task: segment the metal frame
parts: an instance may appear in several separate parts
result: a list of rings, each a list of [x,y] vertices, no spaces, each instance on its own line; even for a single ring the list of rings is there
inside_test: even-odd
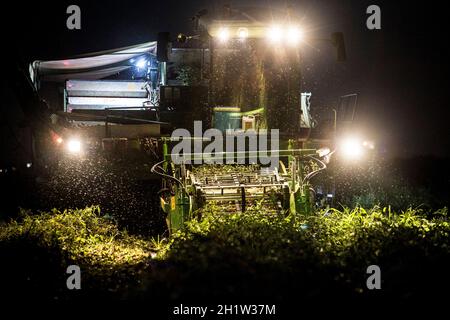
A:
[[[310,179],[326,168],[326,164],[316,157],[316,149],[302,149],[294,148],[294,140],[288,140],[288,149],[271,151],[275,154],[287,158],[288,168],[282,165],[283,173],[276,170],[239,172],[239,170],[225,174],[202,174],[187,170],[186,165],[187,160],[194,161],[200,154],[196,153],[184,154],[185,161],[176,166],[172,161],[173,154],[169,153],[169,146],[170,138],[163,138],[163,160],[152,167],[152,172],[159,175],[163,178],[163,188],[161,196],[161,207],[167,215],[168,228],[171,233],[184,228],[184,222],[192,219],[194,211],[210,201],[235,205],[244,213],[251,200],[269,200],[271,190],[282,199],[281,203],[273,203],[274,207],[278,205],[278,212],[286,212],[291,215],[308,214],[313,213],[313,201],[311,197],[311,191]],[[215,154],[225,158],[231,154],[237,158],[246,158],[258,151],[242,151],[238,152],[223,152]],[[305,172],[304,163],[307,159],[314,161],[321,165],[319,169],[309,173]]]

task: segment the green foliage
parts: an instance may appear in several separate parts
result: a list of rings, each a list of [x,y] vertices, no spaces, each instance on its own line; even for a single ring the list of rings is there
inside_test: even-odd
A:
[[[146,242],[138,237],[128,235],[127,232],[119,232],[116,225],[107,218],[101,216],[99,207],[94,206],[83,209],[59,211],[55,209],[51,212],[33,215],[25,211],[21,211],[22,221],[12,221],[0,228],[0,242],[5,243],[21,240],[35,243],[40,247],[48,248],[58,251],[68,262],[77,264],[94,273],[107,274],[139,265],[149,257],[149,250]]]
[[[353,209],[345,208],[341,211],[336,209],[319,212],[312,216],[293,217],[267,213],[256,205],[244,214],[229,214],[220,212],[218,206],[212,205],[202,210],[202,219],[189,221],[186,230],[175,234],[171,240],[170,253],[176,260],[189,260],[193,255],[201,261],[205,261],[205,257],[197,257],[199,252],[208,255],[232,251],[256,263],[277,262],[287,263],[293,256],[304,253],[305,248],[309,248],[311,254],[316,254],[321,257],[321,263],[340,265],[347,265],[348,259],[366,263],[374,262],[381,256],[391,255],[404,248],[410,246],[418,248],[426,254],[428,249],[450,251],[448,240],[450,229],[446,208],[436,212],[429,220],[421,210],[409,209],[399,214],[393,213],[389,207],[383,208],[377,207],[367,210],[359,206]]]
[[[168,293],[176,290],[178,295],[205,294],[251,294],[284,297],[290,292],[306,296],[320,292],[336,292],[351,295],[365,292],[365,269],[372,264],[382,265],[383,280],[392,287],[384,290],[404,290],[399,294],[406,295],[417,294],[421,285],[408,286],[403,283],[392,289],[393,284],[408,280],[412,275],[422,272],[440,274],[438,270],[447,268],[446,258],[450,252],[449,242],[450,224],[447,207],[429,214],[413,208],[396,214],[388,207],[331,209],[308,216],[296,216],[274,213],[257,204],[248,208],[247,213],[225,213],[219,205],[211,204],[196,213],[200,218],[189,221],[184,231],[179,231],[170,238],[141,239],[119,230],[111,220],[101,216],[98,206],[79,210],[55,211],[34,215],[24,211],[20,221],[13,221],[0,227],[0,252],[11,246],[15,255],[19,255],[23,248],[35,246],[58,254],[52,255],[64,268],[69,264],[79,264],[83,271],[83,280],[87,278],[90,286],[101,292],[118,292],[120,297]]]
[[[255,263],[278,263],[289,259],[294,251],[303,251],[298,245],[307,240],[304,233],[299,232],[301,221],[294,221],[279,215],[268,214],[263,211],[257,210],[257,206],[251,208],[244,214],[237,213],[229,214],[218,212],[214,205],[202,210],[202,220],[193,220],[188,223],[185,231],[177,232],[171,241],[169,257],[187,264],[191,258],[196,261],[196,268],[202,267],[207,268],[212,266],[210,262],[223,259],[222,255],[229,256],[240,260]]]
[[[369,210],[359,207],[352,209],[345,208],[341,211],[332,209],[332,214],[325,217],[317,216],[311,219],[311,227],[308,232],[314,235],[321,252],[326,252],[333,263],[344,264],[356,261],[367,264],[375,263],[381,257],[389,257],[408,247],[413,247],[427,255],[430,249],[440,249],[444,252],[449,252],[448,239],[450,228],[445,209],[440,211],[440,217],[434,217],[427,219],[420,210],[409,209],[399,214],[392,213],[389,207],[385,208],[375,207]]]
[[[377,207],[367,210],[361,207],[324,211],[311,216],[295,216],[271,214],[259,208],[245,214],[224,214],[214,205],[202,210],[203,219],[189,222],[185,231],[177,232],[171,240],[169,250],[165,252],[165,260],[190,273],[201,275],[204,293],[215,289],[206,284],[220,276],[226,279],[232,274],[234,278],[245,279],[228,286],[241,289],[250,294],[271,294],[278,285],[285,291],[307,296],[318,291],[328,292],[333,288],[339,293],[348,295],[368,293],[365,284],[366,268],[371,264],[382,265],[384,280],[392,286],[383,292],[405,295],[418,294],[423,290],[417,289],[424,284],[412,283],[412,287],[402,282],[407,282],[410,274],[420,277],[432,269],[438,273],[446,269],[445,259],[450,252],[449,241],[450,226],[446,208],[427,216],[419,210],[409,209],[398,214],[391,211],[389,207],[383,208]],[[288,293],[277,292],[282,296]],[[249,279],[259,279],[254,282]]]

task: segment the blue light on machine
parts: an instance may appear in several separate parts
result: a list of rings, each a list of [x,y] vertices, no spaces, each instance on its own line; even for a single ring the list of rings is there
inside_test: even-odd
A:
[[[135,64],[136,67],[140,69],[144,68],[147,64],[147,60],[144,58],[142,58],[138,60]]]

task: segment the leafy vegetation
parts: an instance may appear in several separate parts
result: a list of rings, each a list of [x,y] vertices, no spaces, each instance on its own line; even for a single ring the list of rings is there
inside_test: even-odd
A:
[[[375,207],[369,210],[358,207],[341,211],[334,209],[311,216],[288,217],[268,214],[258,209],[246,214],[222,214],[213,208],[204,209],[202,220],[189,222],[186,231],[175,234],[163,255],[164,259],[182,265],[182,269],[205,278],[209,274],[212,279],[224,274],[240,274],[239,279],[255,279],[242,283],[236,282],[230,293],[245,292],[250,296],[255,293],[270,296],[279,288],[276,295],[286,298],[291,293],[302,296],[319,295],[330,292],[350,295],[368,293],[366,285],[366,268],[373,264],[380,265],[385,274],[385,293],[404,296],[422,294],[418,288],[424,285],[434,285],[429,276],[449,265],[443,261],[450,252],[448,239],[450,228],[446,209],[440,210],[427,219],[421,210],[409,209],[399,214],[394,213],[388,208]],[[419,283],[409,284],[406,278],[415,273]],[[204,294],[215,290],[209,286],[204,289]]]
[[[34,239],[38,245],[45,247],[58,247],[68,260],[96,270],[100,267],[102,272],[113,267],[133,266],[145,260],[150,255],[143,239],[128,235],[126,231],[120,232],[112,221],[99,215],[100,209],[95,206],[80,210],[68,210],[63,212],[55,211],[37,216],[22,212],[23,218],[21,222],[13,221],[1,229],[0,237],[4,241],[21,238]]]
[[[159,237],[146,239],[130,235],[118,229],[111,219],[101,215],[97,206],[79,210],[56,211],[34,215],[24,212],[20,220],[0,226],[0,250],[5,258],[2,268],[17,268],[18,263],[12,256],[21,257],[20,262],[29,265],[37,256],[50,254],[53,268],[46,281],[55,282],[48,294],[65,297],[69,294],[64,285],[65,267],[70,264],[78,264],[83,271],[83,293],[89,297],[89,291],[117,298],[152,298],[177,299],[193,297],[267,297],[274,302],[296,297],[317,297],[337,294],[346,297],[371,295],[365,284],[367,267],[373,264],[380,265],[383,275],[383,294],[389,297],[416,297],[434,286],[445,285],[445,279],[439,279],[448,268],[450,222],[446,208],[427,215],[419,210],[409,209],[400,213],[393,213],[389,207],[366,209],[359,207],[341,210],[332,209],[310,216],[294,216],[269,213],[257,206],[249,207],[247,214],[224,214],[216,205],[209,205],[200,212],[202,218],[188,222],[185,230],[177,232],[169,239]],[[17,277],[27,277],[27,270],[12,272]],[[37,261],[48,263],[48,256]],[[61,278],[56,277],[54,272],[60,272]]]
[[[48,268],[64,277],[66,266],[74,264],[79,265],[85,271],[86,279],[95,286],[107,285],[109,291],[116,291],[129,284],[122,281],[134,283],[138,273],[146,267],[151,251],[146,241],[138,237],[129,235],[126,231],[119,231],[115,223],[107,216],[101,216],[99,207],[95,206],[84,209],[55,211],[33,215],[29,212],[22,210],[20,219],[1,226],[0,231],[0,251],[8,264],[3,266],[7,274],[11,274],[33,280],[25,285],[28,288],[36,286],[34,280],[41,281],[34,273],[43,273],[45,278]],[[58,274],[48,276],[56,279],[45,279],[45,287],[56,281],[61,281],[56,293],[63,289],[64,282]],[[22,273],[16,274],[17,269]]]

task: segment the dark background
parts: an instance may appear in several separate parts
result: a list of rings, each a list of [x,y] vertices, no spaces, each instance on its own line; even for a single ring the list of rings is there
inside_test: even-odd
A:
[[[445,4],[436,2],[384,1],[347,0],[339,1],[322,0],[296,1],[179,1],[167,0],[163,1],[41,1],[33,3],[17,2],[2,8],[2,51],[5,56],[4,63],[11,63],[11,59],[25,64],[37,59],[48,60],[155,40],[158,31],[169,31],[173,34],[191,31],[190,18],[201,9],[219,8],[224,4],[266,7],[283,10],[289,3],[302,19],[302,25],[309,39],[329,36],[332,31],[343,31],[345,35],[348,59],[346,63],[336,63],[331,46],[309,40],[302,52],[305,58],[303,91],[311,91],[313,107],[335,105],[339,95],[356,92],[359,96],[358,122],[363,135],[376,140],[382,151],[391,156],[408,157],[418,155],[449,156],[447,92],[448,84],[448,55]],[[366,28],[366,7],[374,3],[381,7],[382,29],[371,31]],[[81,30],[67,30],[66,25],[66,7],[72,3],[81,7]]]

